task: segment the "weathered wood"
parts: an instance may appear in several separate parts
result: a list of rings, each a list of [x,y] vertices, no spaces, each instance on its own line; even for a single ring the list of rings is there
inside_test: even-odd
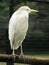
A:
[[[49,58],[44,58],[34,57],[23,55],[25,56],[13,55],[0,54],[0,62],[11,62],[15,63],[13,62],[18,63],[24,63],[31,64],[40,63],[44,63],[49,64]]]

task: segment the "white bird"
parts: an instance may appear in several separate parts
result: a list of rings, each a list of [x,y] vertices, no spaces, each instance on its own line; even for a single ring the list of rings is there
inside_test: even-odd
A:
[[[9,23],[9,27],[8,32],[9,30],[8,34],[9,32],[9,37],[11,49],[13,49],[13,56],[15,54],[14,52],[15,48],[16,50],[20,47],[18,46],[21,46],[21,55],[23,55],[22,47],[22,43],[26,36],[27,30],[28,30],[28,26],[29,14],[31,12],[38,12],[38,10],[31,9],[27,6],[23,6],[21,7],[16,11],[14,12],[10,19]]]

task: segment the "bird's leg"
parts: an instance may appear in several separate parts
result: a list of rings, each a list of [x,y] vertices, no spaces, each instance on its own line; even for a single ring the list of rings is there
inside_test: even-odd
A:
[[[23,52],[22,45],[21,43],[21,56],[23,56]]]
[[[25,60],[23,52],[22,45],[21,43],[21,53],[19,58],[22,57],[24,58],[24,62],[25,64]]]
[[[21,51],[19,58],[24,57],[22,46],[22,43],[21,45],[21,49],[20,47]]]
[[[14,47],[13,50],[12,54],[14,58],[14,62],[15,60],[15,58]]]
[[[14,51],[14,47],[13,50],[12,55],[15,55]]]

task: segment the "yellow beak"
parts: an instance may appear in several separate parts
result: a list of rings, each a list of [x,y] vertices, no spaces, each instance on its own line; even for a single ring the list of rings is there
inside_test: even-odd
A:
[[[31,12],[40,12],[37,10],[31,9]]]

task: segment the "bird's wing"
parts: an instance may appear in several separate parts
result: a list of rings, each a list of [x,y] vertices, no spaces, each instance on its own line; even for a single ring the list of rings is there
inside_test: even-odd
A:
[[[15,12],[12,16],[9,22],[9,39],[12,38],[12,37],[15,33],[16,31],[17,35],[20,30],[21,32],[21,28],[24,28],[26,31],[27,29],[28,19],[25,15],[25,18],[23,14],[23,16],[19,15]],[[25,21],[23,22],[19,23],[21,22],[19,21]],[[25,24],[25,22],[26,22],[26,23]],[[20,24],[21,24],[21,25],[20,26]],[[25,27],[26,27],[27,28],[25,28]]]
[[[9,39],[11,39],[11,38],[15,32],[15,30],[17,27],[18,17],[16,13],[16,11],[12,16],[9,22]]]

